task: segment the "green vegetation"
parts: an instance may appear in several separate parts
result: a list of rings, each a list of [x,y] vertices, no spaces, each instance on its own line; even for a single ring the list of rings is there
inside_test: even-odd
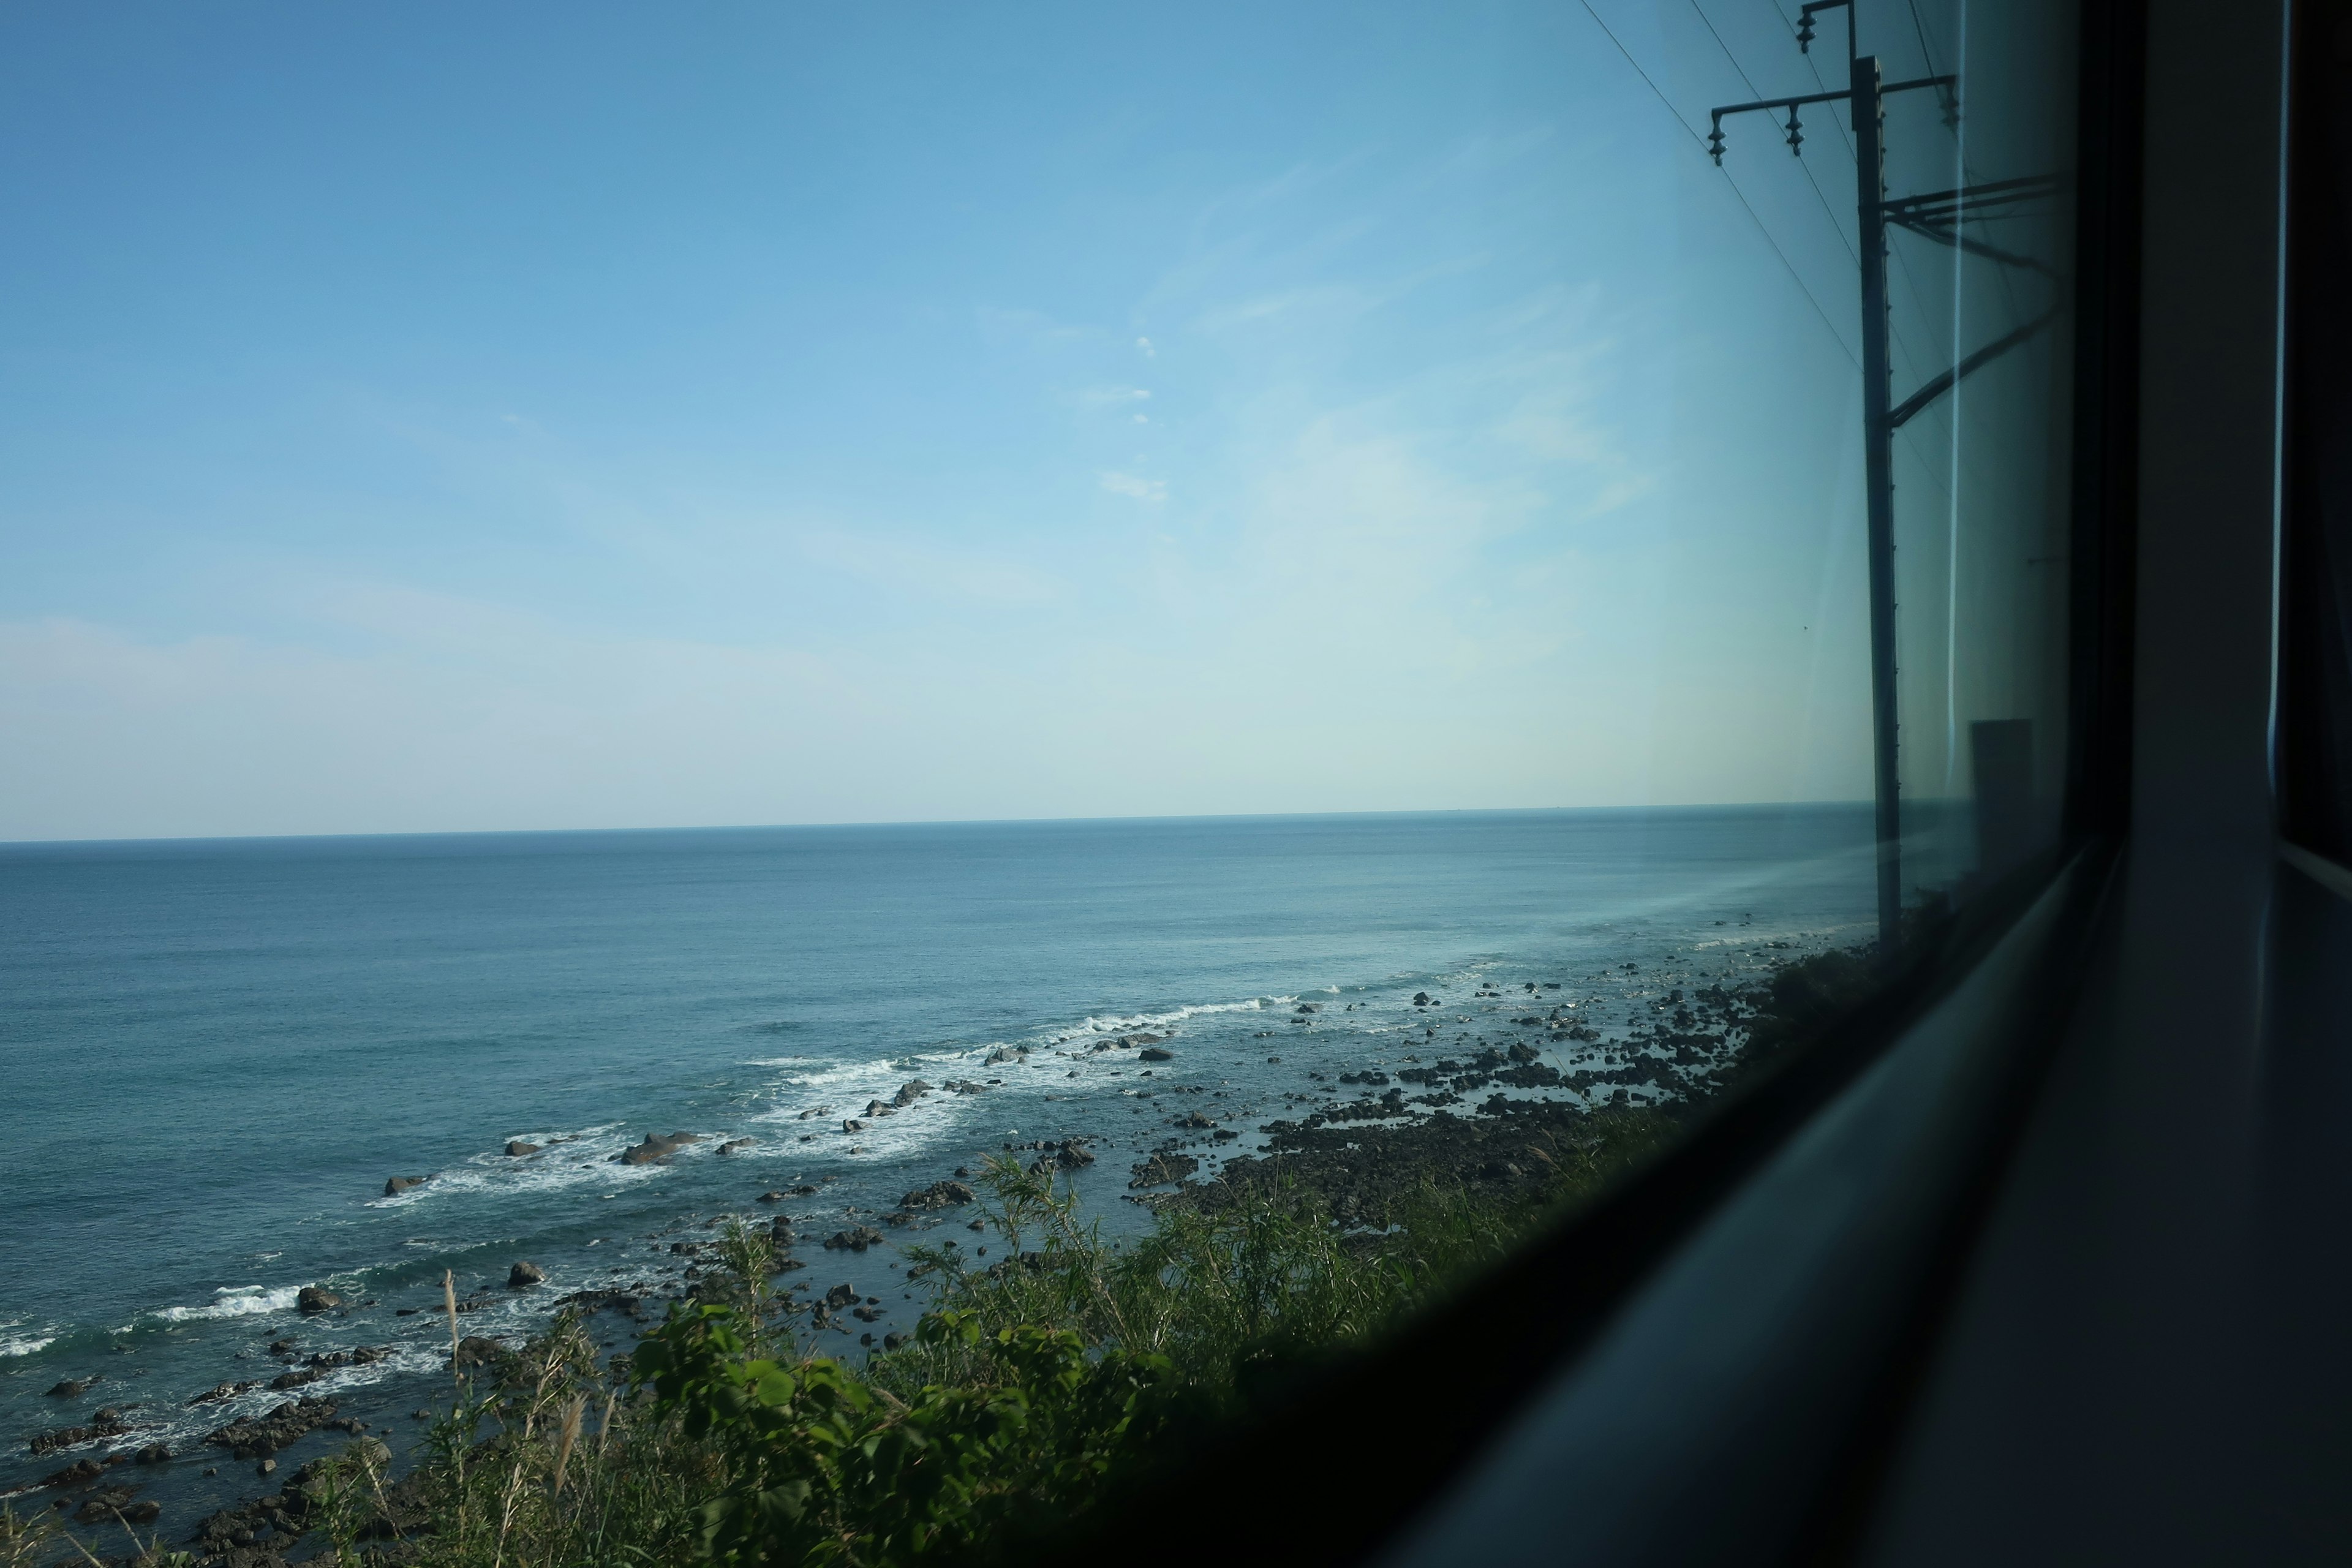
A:
[[[909,1270],[934,1297],[911,1341],[855,1367],[809,1352],[769,1285],[779,1261],[762,1233],[732,1226],[721,1249],[726,1266],[627,1355],[601,1369],[582,1323],[568,1318],[506,1363],[466,1382],[415,1475],[389,1486],[366,1443],[312,1470],[310,1527],[332,1544],[317,1560],[473,1568],[587,1568],[614,1563],[893,1564],[1006,1556],[1096,1505],[1145,1468],[1245,1414],[1305,1370],[1367,1342],[1475,1276],[1563,1207],[1580,1203],[1673,1137],[1675,1121],[1658,1111],[1601,1112],[1540,1197],[1496,1204],[1430,1182],[1373,1226],[1340,1225],[1311,1194],[1294,1190],[1211,1214],[1164,1212],[1149,1235],[1120,1246],[1104,1239],[1054,1173],[993,1159],[981,1179],[993,1264],[951,1244],[908,1247]]]
[[[383,1446],[364,1439],[300,1470],[267,1521],[323,1543],[312,1561],[439,1568],[604,1568],[604,1564],[897,1564],[1012,1558],[1165,1462],[1476,1279],[1530,1234],[1587,1201],[1678,1138],[1695,1108],[1599,1110],[1547,1136],[1541,1181],[1498,1194],[1428,1174],[1367,1206],[1348,1195],[1346,1218],[1282,1169],[1221,1206],[1164,1208],[1143,1237],[1107,1242],[1051,1166],[992,1158],[979,1181],[987,1247],[948,1239],[904,1247],[908,1281],[931,1295],[915,1334],[853,1366],[811,1350],[822,1330],[771,1289],[784,1267],[765,1232],[730,1226],[719,1248],[721,1265],[629,1354],[601,1363],[583,1321],[567,1314],[523,1351],[457,1376],[456,1395],[414,1474],[390,1484]],[[1737,1079],[1813,1032],[1870,988],[1873,970],[1858,953],[1831,952],[1783,966],[1756,1003]],[[0,1565],[57,1560],[54,1526],[0,1510]],[[148,1542],[136,1561],[152,1568],[194,1561]]]

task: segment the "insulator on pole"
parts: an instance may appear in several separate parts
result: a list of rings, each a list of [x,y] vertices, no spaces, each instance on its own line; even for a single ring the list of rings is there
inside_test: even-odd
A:
[[[1720,120],[1714,121],[1708,138],[1708,150],[1716,165],[1720,166],[1722,163],[1725,142],[1724,136],[1720,130]]]
[[[1801,143],[1803,140],[1797,106],[1791,104],[1789,110],[1788,132],[1787,141],[1794,156],[1801,157]]]

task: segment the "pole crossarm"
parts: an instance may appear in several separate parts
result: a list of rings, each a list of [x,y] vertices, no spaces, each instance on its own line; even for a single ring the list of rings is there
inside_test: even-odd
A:
[[[1720,167],[1726,144],[1721,126],[1725,116],[1754,111],[1788,110],[1787,141],[1794,155],[1801,156],[1801,125],[1797,110],[1813,104],[1850,100],[1853,96],[1851,89],[1751,101],[1718,107],[1710,110],[1711,126],[1706,147],[1715,163]],[[1944,75],[1913,79],[1879,88],[1880,96],[1923,88],[1946,88],[1957,83],[1957,76]]]
[[[1899,428],[1925,409],[1969,374],[2032,338],[2053,321],[2057,313],[2053,310],[2036,318],[1961,360],[1956,365],[1936,376],[1887,413],[1888,429]]]

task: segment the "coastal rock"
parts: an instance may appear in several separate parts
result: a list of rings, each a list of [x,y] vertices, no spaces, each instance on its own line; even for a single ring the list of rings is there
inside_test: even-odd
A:
[[[105,1468],[97,1459],[85,1458],[44,1478],[39,1484],[44,1488],[61,1489],[81,1485],[103,1476]]]
[[[504,1147],[504,1154],[509,1157],[523,1157],[541,1152],[542,1145],[519,1140],[508,1142]]]
[[[1192,1156],[1162,1152],[1132,1167],[1133,1179],[1128,1184],[1132,1189],[1179,1182],[1192,1175],[1199,1167],[1199,1161]]]
[[[451,1361],[452,1365],[458,1368],[495,1365],[507,1352],[496,1340],[480,1336],[466,1336],[460,1342]]]
[[[94,1374],[87,1378],[61,1380],[47,1391],[47,1396],[64,1399],[78,1398],[90,1386],[102,1379],[102,1374]]]
[[[302,1288],[298,1293],[296,1304],[299,1310],[307,1315],[313,1315],[341,1308],[345,1304],[345,1300],[335,1292],[315,1285],[310,1285]]]
[[[837,1310],[849,1307],[861,1300],[861,1294],[853,1285],[844,1282],[831,1289],[822,1300],[821,1304],[829,1310]]]
[[[229,1448],[236,1458],[265,1458],[334,1418],[338,1408],[327,1399],[305,1398],[278,1405],[263,1415],[231,1422],[205,1436],[205,1444]]]
[[[134,1507],[131,1489],[124,1487],[110,1487],[93,1494],[82,1503],[73,1515],[75,1521],[85,1524],[111,1523],[119,1514],[128,1517],[125,1510]]]
[[[387,1179],[383,1188],[383,1196],[396,1195],[404,1192],[423,1184],[431,1180],[431,1173],[408,1177],[395,1176]]]
[[[116,1411],[100,1411],[89,1425],[63,1427],[50,1432],[35,1434],[28,1441],[29,1451],[36,1457],[84,1443],[120,1436],[129,1430]]]
[[[1432,999],[1426,992],[1416,992],[1412,1000],[1415,1006],[1424,1007],[1431,1005]]]
[[[943,1180],[909,1193],[900,1199],[900,1207],[910,1210],[936,1210],[952,1205],[960,1205],[974,1201],[975,1194],[970,1186],[960,1181]]]
[[[870,1247],[883,1243],[886,1238],[881,1232],[870,1226],[860,1226],[845,1229],[827,1238],[824,1245],[826,1249],[846,1249],[862,1253]]]
[[[198,1394],[187,1401],[189,1406],[225,1401],[260,1386],[259,1380],[224,1382],[206,1391]]]
[[[932,1090],[932,1086],[919,1079],[903,1085],[894,1095],[892,1103],[896,1106],[902,1108],[911,1104]]]
[[[790,1247],[797,1238],[788,1217],[780,1215],[771,1222],[769,1238],[772,1245],[779,1249]]]
[[[1139,1053],[1140,1060],[1157,1062],[1173,1061],[1175,1056],[1172,1052],[1159,1047],[1146,1047]]]
[[[867,1119],[875,1119],[892,1114],[897,1107],[877,1099],[870,1100],[860,1115]]]
[[[843,1127],[844,1132],[852,1134],[864,1131],[866,1124],[863,1121],[849,1119],[844,1121]]]
[[[781,1203],[787,1194],[780,1190],[772,1190],[759,1194],[756,1201],[765,1204]]]
[[[1213,1121],[1199,1110],[1195,1110],[1175,1120],[1173,1125],[1181,1128],[1202,1130],[1213,1128],[1215,1124]]]
[[[511,1290],[524,1289],[544,1282],[547,1275],[536,1265],[527,1261],[518,1261],[511,1265],[506,1287]]]
[[[287,1372],[271,1380],[268,1386],[273,1390],[282,1391],[297,1388],[316,1382],[325,1375],[324,1370],[316,1368],[306,1368]]]
[[[751,1136],[742,1136],[723,1142],[717,1148],[716,1152],[720,1155],[731,1155],[738,1151],[753,1146],[757,1143],[758,1140]]]
[[[666,1161],[685,1145],[699,1142],[699,1134],[684,1131],[677,1131],[666,1137],[650,1134],[640,1143],[632,1146],[613,1157],[614,1162],[634,1166],[643,1165]]]
[[[134,1462],[143,1465],[149,1465],[166,1462],[173,1457],[173,1452],[167,1445],[159,1442],[149,1444],[138,1450],[134,1458]]]

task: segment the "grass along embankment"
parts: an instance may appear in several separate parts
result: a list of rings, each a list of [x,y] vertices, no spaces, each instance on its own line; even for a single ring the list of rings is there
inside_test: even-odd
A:
[[[415,1471],[394,1482],[384,1446],[365,1438],[290,1474],[277,1492],[214,1514],[179,1547],[142,1537],[127,1522],[72,1542],[48,1518],[0,1511],[0,1567],[58,1561],[276,1568],[294,1552],[317,1562],[479,1568],[601,1568],[611,1563],[895,1563],[1013,1556],[1292,1385],[1300,1373],[1369,1342],[1476,1279],[1526,1237],[1580,1205],[1674,1141],[1693,1113],[1828,1019],[1867,984],[1862,959],[1832,952],[1783,966],[1769,982],[1664,1016],[1652,1038],[1660,1058],[1687,1055],[1683,1098],[1658,1107],[1495,1099],[1478,1113],[1373,1125],[1350,1110],[1275,1129],[1267,1152],[1158,1202],[1146,1236],[1108,1242],[1050,1163],[993,1157],[977,1177],[980,1237],[906,1247],[908,1289],[930,1293],[918,1330],[855,1366],[805,1350],[836,1316],[870,1305],[845,1285],[802,1304],[772,1289],[794,1263],[771,1230],[730,1224],[710,1270],[632,1353],[601,1362],[582,1317],[567,1314],[520,1352],[460,1339],[452,1300],[452,1395]]]

